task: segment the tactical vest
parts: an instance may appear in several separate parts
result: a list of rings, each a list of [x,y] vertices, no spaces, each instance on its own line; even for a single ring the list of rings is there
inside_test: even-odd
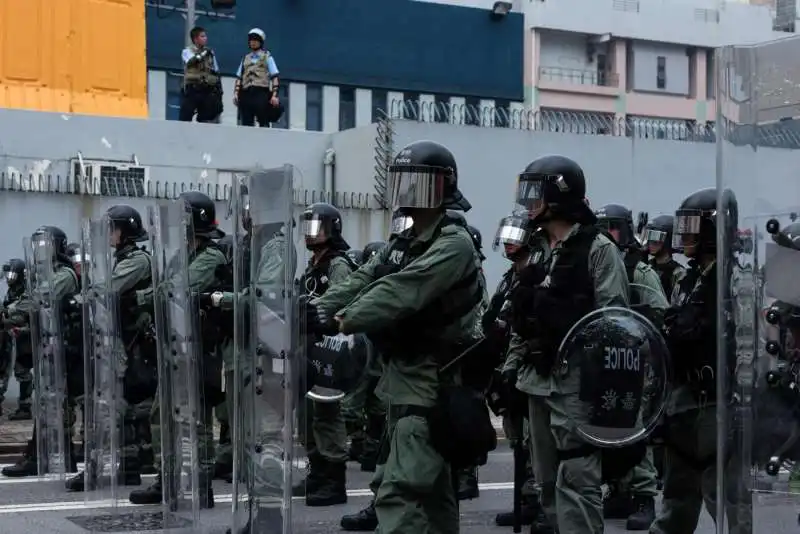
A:
[[[269,52],[262,49],[255,52],[251,52],[244,56],[242,63],[241,85],[242,89],[246,89],[250,87],[255,87],[270,88],[270,77],[267,63],[270,56]]]
[[[658,274],[665,293],[668,299],[670,299],[674,288],[674,271],[682,266],[678,262],[671,258],[667,263],[659,263],[654,259],[650,262],[651,266],[655,269]]]
[[[310,261],[304,274],[301,279],[300,290],[306,295],[323,296],[330,286],[330,265],[332,260],[337,257],[343,258],[348,264],[353,272],[359,267],[346,255],[344,251],[328,249],[316,263]]]
[[[456,281],[447,291],[414,315],[400,320],[391,328],[384,331],[368,333],[378,351],[390,358],[392,354],[416,353],[429,353],[441,344],[439,340],[442,331],[468,315],[483,300],[483,289],[480,270],[477,266],[461,279]],[[386,263],[376,266],[374,272],[376,279],[399,272],[425,254],[429,248],[439,237],[444,227],[459,223],[443,218],[439,225],[435,228],[431,239],[425,243],[421,243],[412,250],[411,245],[413,239],[408,230],[390,241],[385,256],[391,263]]]
[[[214,68],[214,58],[213,54],[209,53],[201,61],[193,61],[185,64],[184,69],[184,86],[195,85],[201,85],[216,86],[220,80],[219,75]],[[189,49],[195,54],[199,53],[200,49],[193,45]]]
[[[562,341],[574,324],[596,308],[595,299],[595,285],[589,271],[589,251],[599,232],[597,228],[590,226],[582,226],[578,231],[563,242],[561,248],[554,251],[554,259],[547,279],[541,288],[541,294],[537,296],[537,314],[541,327],[543,355],[536,364],[537,373],[544,376],[549,376],[556,364],[558,349]]]

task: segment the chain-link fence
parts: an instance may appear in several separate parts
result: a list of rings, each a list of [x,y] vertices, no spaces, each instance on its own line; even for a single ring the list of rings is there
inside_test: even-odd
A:
[[[508,107],[500,107],[411,100],[394,100],[390,107],[390,116],[394,120],[407,120],[461,125],[466,126],[504,128],[545,132],[626,137],[642,139],[665,140],[701,143],[715,143],[717,136],[717,125],[712,121],[702,123],[692,120],[665,119],[629,116],[619,117],[609,113],[551,110],[512,109]],[[754,144],[776,148],[800,148],[800,125],[795,119],[785,119],[758,125],[737,125],[731,128],[730,138],[736,143],[742,145]]]

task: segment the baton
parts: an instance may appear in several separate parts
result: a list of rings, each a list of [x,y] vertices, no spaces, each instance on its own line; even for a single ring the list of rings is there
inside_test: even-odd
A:
[[[458,355],[452,359],[446,364],[440,368],[440,373],[446,371],[465,357],[475,350],[480,346],[485,343],[487,339],[486,337],[482,337],[482,338],[468,347]]]

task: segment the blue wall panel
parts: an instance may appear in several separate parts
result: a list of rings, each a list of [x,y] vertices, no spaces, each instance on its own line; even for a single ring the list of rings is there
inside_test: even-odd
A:
[[[407,0],[238,0],[235,10],[236,21],[202,18],[197,22],[208,29],[210,44],[216,51],[221,68],[225,74],[233,74],[246,49],[246,32],[256,25],[267,32],[267,45],[276,57],[284,78],[297,81],[515,100],[523,100],[523,15],[511,14],[499,21],[491,20],[488,10],[458,7]],[[184,37],[184,19],[176,13],[147,7],[148,65],[152,68],[181,70],[180,55]],[[207,0],[198,0],[198,9],[208,7]],[[174,0],[161,0],[174,5]]]

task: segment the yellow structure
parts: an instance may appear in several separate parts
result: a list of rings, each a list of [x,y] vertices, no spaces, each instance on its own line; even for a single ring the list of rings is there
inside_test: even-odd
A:
[[[55,112],[124,117],[148,117],[145,10],[144,0],[0,0],[0,107]]]

